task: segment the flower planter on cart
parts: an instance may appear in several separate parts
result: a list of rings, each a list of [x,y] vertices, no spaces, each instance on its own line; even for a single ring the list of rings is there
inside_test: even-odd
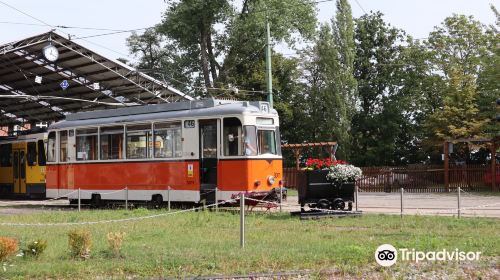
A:
[[[347,210],[352,211],[352,204],[354,200],[355,182],[339,183],[331,182],[326,179],[326,176],[329,172],[329,170],[311,170],[306,172],[306,185],[300,185],[298,190],[299,194],[299,202],[301,206],[301,211],[303,211],[305,204],[312,208],[328,209],[335,210],[346,210],[346,204],[347,206]]]

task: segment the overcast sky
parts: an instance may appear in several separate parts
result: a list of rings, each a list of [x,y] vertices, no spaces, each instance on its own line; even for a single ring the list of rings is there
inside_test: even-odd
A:
[[[120,0],[49,0],[45,1],[35,0],[0,0],[0,45],[48,31],[52,29],[33,18],[39,19],[53,26],[64,26],[124,30],[148,27],[159,23],[166,6],[163,0],[132,1]],[[356,0],[350,0],[354,17],[359,17],[366,12],[379,10],[384,14],[387,22],[394,26],[402,29],[415,38],[427,37],[428,33],[446,17],[455,13],[459,14],[472,15],[478,20],[485,24],[492,24],[496,21],[490,7],[491,3],[500,9],[500,0]],[[123,57],[131,59],[124,41],[131,33],[123,33],[114,35],[95,37],[77,41],[83,45],[112,59]],[[335,13],[335,1],[317,4],[319,21],[329,21]],[[74,36],[88,36],[111,32],[103,30],[91,30],[73,28],[61,30]],[[12,6],[32,16],[32,18],[4,5],[2,2]],[[36,24],[32,25],[13,24],[11,23]]]

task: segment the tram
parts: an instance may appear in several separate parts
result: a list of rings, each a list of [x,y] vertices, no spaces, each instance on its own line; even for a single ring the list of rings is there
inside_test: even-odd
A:
[[[66,196],[73,202],[80,196],[81,200],[96,204],[114,201],[148,201],[160,204],[165,201],[198,203],[228,200],[243,191],[255,197],[264,198],[282,186],[282,159],[280,145],[279,120],[277,112],[267,102],[239,101],[207,99],[201,100],[141,106],[71,114],[64,120],[49,126],[47,145],[47,198]]]
[[[8,136],[0,138],[0,198],[15,197],[43,198],[45,194],[46,159],[44,139],[47,137],[47,133],[40,133],[18,132],[23,134],[16,136]]]

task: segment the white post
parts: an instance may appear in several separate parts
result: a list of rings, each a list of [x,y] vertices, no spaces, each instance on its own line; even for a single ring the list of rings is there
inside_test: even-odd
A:
[[[358,190],[359,192],[358,187],[356,184],[355,189],[355,211],[358,211]]]
[[[401,206],[401,218],[403,217],[403,213],[404,205],[403,203],[404,197],[403,198],[404,190],[402,187],[400,190]]]
[[[461,218],[461,189],[459,186],[457,189],[457,193],[458,197],[457,196],[458,209],[457,207],[458,211],[458,218]]]
[[[218,189],[219,188],[215,187],[215,209],[217,213],[218,211]]]
[[[168,211],[172,210],[171,209],[170,193],[170,189],[171,189],[169,185],[168,187],[167,195],[168,203]]]
[[[282,212],[282,199],[283,195],[282,190],[282,186],[280,186],[280,191],[279,206],[279,211]]]
[[[79,187],[78,189],[78,212],[82,211],[81,210],[81,192]]]
[[[127,211],[128,209],[128,194],[129,196],[128,191],[128,186],[126,186],[125,189],[125,207]]]
[[[244,227],[245,221],[245,195],[242,191],[242,193],[240,193],[240,247],[243,248],[244,248],[245,238],[245,225]]]

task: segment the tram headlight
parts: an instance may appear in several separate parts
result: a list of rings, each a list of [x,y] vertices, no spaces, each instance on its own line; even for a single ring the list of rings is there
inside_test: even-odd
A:
[[[273,185],[275,181],[275,177],[273,176],[269,176],[267,180],[269,185]]]

